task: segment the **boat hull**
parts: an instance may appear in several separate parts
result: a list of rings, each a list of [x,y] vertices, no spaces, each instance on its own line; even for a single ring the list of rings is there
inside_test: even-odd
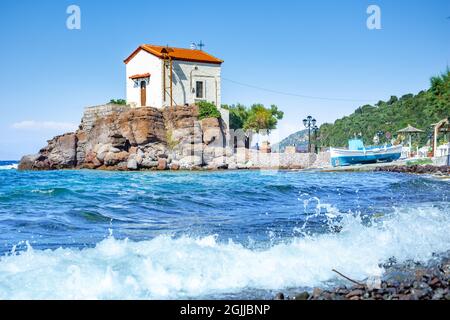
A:
[[[393,147],[380,148],[367,150],[351,150],[339,149],[331,148],[331,163],[333,167],[354,165],[359,164],[365,164],[381,162],[391,162],[400,159],[401,156],[402,146],[397,146]]]

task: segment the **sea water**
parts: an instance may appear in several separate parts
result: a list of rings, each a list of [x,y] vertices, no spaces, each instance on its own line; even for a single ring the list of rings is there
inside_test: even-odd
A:
[[[333,269],[359,280],[383,275],[383,264],[389,261],[406,261],[427,262],[450,250],[450,190],[448,182],[435,180],[427,177],[389,173],[329,173],[273,171],[186,173],[75,171],[27,172],[14,171],[15,163],[0,164],[0,190],[0,299],[54,298],[69,299],[172,299],[271,298],[275,292],[330,286],[341,281]]]

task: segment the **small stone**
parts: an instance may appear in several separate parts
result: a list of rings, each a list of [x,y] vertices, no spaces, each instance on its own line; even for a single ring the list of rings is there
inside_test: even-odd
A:
[[[431,286],[435,287],[440,285],[440,281],[439,278],[435,277],[429,282],[430,286]]]
[[[281,293],[277,293],[274,298],[274,300],[285,300],[285,298],[284,294],[280,292]]]
[[[440,288],[438,289],[434,292],[434,293],[432,297],[432,300],[440,300],[444,298],[445,291],[443,290],[445,289]]]
[[[314,288],[313,292],[312,294],[313,298],[317,298],[322,294],[322,290],[319,288]]]
[[[342,288],[342,287],[336,290],[337,295],[338,294],[343,295],[347,295],[349,292],[349,290],[345,288]]]
[[[423,297],[427,295],[425,294],[427,294],[425,290],[416,289],[412,289],[411,292],[411,294],[417,296],[418,298],[422,298]]]
[[[351,298],[356,296],[360,296],[364,294],[364,291],[360,289],[355,289],[357,290],[352,290],[351,292],[346,295],[347,300],[348,299],[352,299]]]
[[[294,300],[308,300],[308,299],[310,296],[308,292],[304,292],[300,293],[294,296]]]

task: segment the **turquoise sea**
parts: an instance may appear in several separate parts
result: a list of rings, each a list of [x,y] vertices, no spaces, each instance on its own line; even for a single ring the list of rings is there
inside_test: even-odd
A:
[[[0,299],[53,298],[72,299],[162,299],[271,298],[275,292],[330,286],[340,282],[332,268],[359,280],[383,275],[383,264],[389,261],[403,262],[408,261],[427,262],[450,250],[450,183],[429,177],[387,173],[328,173],[283,171],[179,172],[175,173],[79,171],[19,172],[15,162],[0,162]]]

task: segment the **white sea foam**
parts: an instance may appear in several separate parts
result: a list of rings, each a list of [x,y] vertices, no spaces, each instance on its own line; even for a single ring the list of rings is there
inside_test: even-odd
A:
[[[253,250],[232,242],[220,243],[212,236],[197,239],[189,237],[175,238],[163,236],[147,241],[136,242],[125,240],[116,240],[112,236],[97,244],[95,248],[81,249],[34,250],[30,245],[27,250],[20,253],[14,252],[0,259],[0,299],[52,298],[73,299],[170,299],[203,297],[216,294],[238,292],[249,289],[277,289],[319,286],[337,276],[331,270],[336,269],[356,279],[381,275],[383,271],[379,265],[394,256],[400,262],[412,259],[425,262],[431,258],[433,253],[444,253],[450,249],[450,215],[446,211],[430,206],[420,208],[400,209],[388,216],[381,217],[370,226],[363,225],[359,217],[348,214],[343,216],[340,233],[333,233],[303,238],[293,238],[282,244],[278,244],[264,250]]]
[[[12,164],[8,165],[0,165],[0,170],[5,170],[18,169],[18,164]]]

